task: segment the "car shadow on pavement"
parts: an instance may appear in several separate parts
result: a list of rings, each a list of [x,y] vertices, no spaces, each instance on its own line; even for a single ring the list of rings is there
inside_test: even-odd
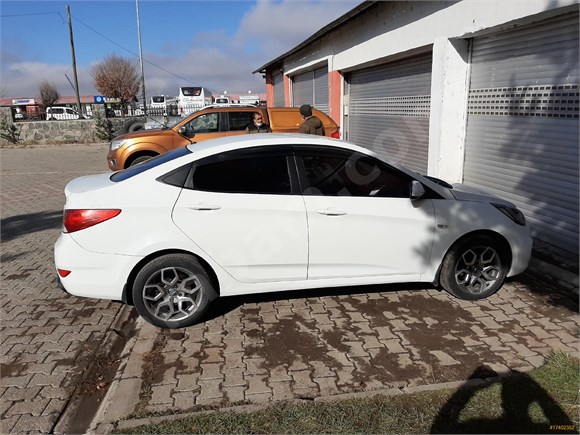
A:
[[[11,241],[23,235],[51,229],[59,229],[62,225],[62,210],[57,211],[50,211],[35,213],[14,216],[2,219],[0,222],[2,242],[6,242]]]
[[[514,372],[513,375],[495,379],[490,382],[482,381],[481,384],[461,387],[444,405],[435,419],[429,433],[576,433],[575,426],[564,411],[544,389],[533,379],[525,373]],[[461,415],[471,400],[477,401],[476,396],[484,390],[495,389],[497,384],[501,398],[502,416],[497,418],[467,418]],[[479,366],[468,379],[484,379],[497,374],[485,366]],[[479,415],[495,411],[489,407],[493,407],[493,403],[482,403],[481,397],[478,403],[474,403],[474,408],[480,406],[488,410],[483,412],[477,412]],[[548,423],[539,421],[531,414],[533,408],[540,409]]]
[[[224,297],[217,300],[211,305],[203,321],[211,320],[223,316],[245,304],[272,302],[286,300],[314,298],[330,296],[355,296],[360,294],[383,293],[393,293],[399,291],[419,291],[427,289],[434,292],[438,291],[432,284],[426,283],[404,283],[400,284],[382,284],[362,286],[338,287],[285,291],[267,293]]]
[[[527,271],[522,274],[511,278],[506,279],[506,283],[513,283],[517,286],[542,299],[545,303],[546,307],[563,307],[572,312],[579,313],[579,304],[578,295],[571,290],[563,287],[548,277],[541,277],[531,271]]]

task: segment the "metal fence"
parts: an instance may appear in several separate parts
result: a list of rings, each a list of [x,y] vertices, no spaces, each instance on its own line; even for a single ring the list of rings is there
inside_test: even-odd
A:
[[[14,122],[47,120],[47,121],[70,120],[80,119],[76,105],[73,106],[55,106],[48,108],[42,108],[38,106],[18,107],[12,107],[12,117]],[[182,104],[173,103],[163,106],[147,106],[147,116],[179,116],[184,117],[205,107],[204,105],[194,104]],[[142,116],[146,114],[143,106],[132,104],[123,107],[119,104],[113,104],[105,108],[106,117],[110,118],[128,116]],[[90,104],[82,104],[83,118],[94,118],[96,111],[92,109],[97,106]]]

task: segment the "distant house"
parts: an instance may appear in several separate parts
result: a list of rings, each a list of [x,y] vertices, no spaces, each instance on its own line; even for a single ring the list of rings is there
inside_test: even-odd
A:
[[[460,182],[489,191],[515,203],[525,214],[539,243],[549,244],[564,252],[578,255],[579,209],[579,6],[576,0],[539,0],[492,2],[464,0],[460,1],[365,1],[290,50],[253,71],[265,75],[268,105],[298,106],[307,102],[328,113],[341,127],[342,137],[403,163],[413,169],[454,183]]]

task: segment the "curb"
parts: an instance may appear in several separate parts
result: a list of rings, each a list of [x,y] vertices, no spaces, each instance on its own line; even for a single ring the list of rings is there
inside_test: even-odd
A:
[[[120,353],[115,350],[123,343],[123,351],[126,346],[126,342],[131,340],[130,335],[134,328],[136,313],[130,305],[124,305],[119,310],[110,330],[106,333],[99,346],[93,354],[93,361],[89,364],[80,381],[73,392],[65,408],[56,422],[51,432],[56,434],[75,433],[84,433],[93,417],[87,409],[91,407],[91,403],[95,409],[93,412],[97,414],[102,406],[102,403],[97,406],[93,405],[101,401],[97,394],[89,395],[82,392],[83,383],[88,379],[95,368],[99,355],[106,355],[113,358],[119,358]],[[118,370],[118,366],[114,371],[116,376]]]
[[[437,391],[451,389],[469,388],[489,385],[500,382],[505,378],[519,375],[535,368],[530,367],[516,371],[510,371],[492,377],[425,385],[389,388],[353,393],[346,393],[323,397],[318,397],[313,400],[296,399],[260,404],[239,405],[203,411],[191,412],[124,420],[113,423],[104,424],[98,427],[98,431],[93,433],[108,433],[113,430],[127,430],[146,425],[154,425],[196,416],[214,414],[218,412],[245,413],[256,412],[282,404],[301,404],[326,403],[352,399],[362,399],[377,396],[384,396],[389,397],[429,391]]]

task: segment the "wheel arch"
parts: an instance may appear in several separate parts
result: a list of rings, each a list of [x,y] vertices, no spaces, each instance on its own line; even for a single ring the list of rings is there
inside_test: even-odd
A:
[[[461,236],[450,245],[441,258],[433,283],[435,286],[439,286],[441,269],[442,268],[443,262],[451,249],[458,244],[470,238],[480,236],[485,236],[492,237],[500,243],[503,252],[506,256],[507,266],[508,264],[508,270],[511,269],[511,265],[513,260],[513,256],[511,246],[508,240],[501,234],[495,231],[486,229],[483,229],[472,231]]]
[[[212,299],[218,298],[221,292],[220,289],[219,280],[216,273],[207,261],[200,256],[188,251],[180,249],[165,249],[167,250],[158,251],[150,254],[137,263],[131,271],[123,288],[122,301],[129,305],[134,305],[132,297],[132,288],[136,277],[140,270],[149,262],[164,255],[171,254],[186,254],[191,256],[198,260],[210,278],[215,290],[215,293]]]
[[[160,154],[156,152],[148,150],[144,150],[142,151],[137,151],[131,154],[127,157],[125,161],[124,166],[125,169],[131,166],[132,163],[138,158],[143,156],[147,156],[154,157]]]

